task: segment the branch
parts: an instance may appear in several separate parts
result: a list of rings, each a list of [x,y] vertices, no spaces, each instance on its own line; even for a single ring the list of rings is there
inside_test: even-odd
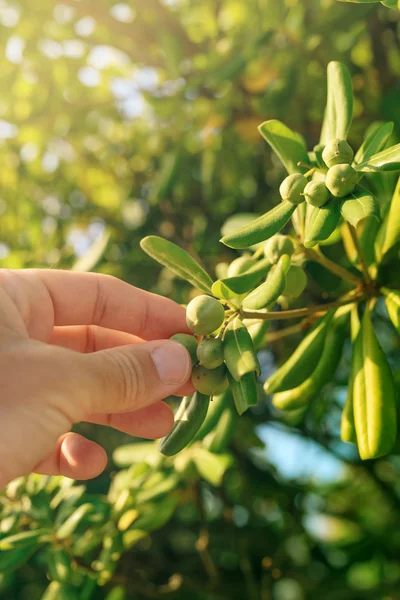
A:
[[[305,256],[317,262],[333,273],[339,277],[352,283],[358,285],[363,284],[362,279],[352,273],[334,262],[325,257],[321,252],[308,248],[304,248]]]
[[[363,252],[361,248],[355,228],[349,223],[347,223],[348,229],[350,233],[353,243],[357,251],[358,256],[363,275],[364,280],[367,285],[370,285],[372,282],[368,269],[367,263]]]

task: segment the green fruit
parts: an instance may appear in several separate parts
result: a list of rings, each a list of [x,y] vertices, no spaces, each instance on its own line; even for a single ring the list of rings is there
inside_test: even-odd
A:
[[[241,256],[233,261],[229,266],[227,273],[227,277],[233,277],[239,275],[255,265],[255,261],[251,258],[247,256]]]
[[[202,365],[209,369],[215,369],[223,363],[224,359],[224,355],[223,344],[222,340],[213,338],[204,338],[199,344],[197,348],[197,357],[201,365]]]
[[[193,335],[182,333],[178,333],[171,336],[170,340],[176,341],[184,346],[188,351],[191,357],[193,366],[197,361],[197,345],[198,347],[197,339]]]
[[[301,295],[305,288],[307,284],[307,277],[303,269],[303,268],[292,265],[289,270],[286,274],[286,282],[285,287],[281,295],[289,304],[295,300]]]
[[[281,234],[277,234],[265,242],[264,249],[264,255],[272,264],[276,264],[281,256],[285,254],[289,256],[293,254],[294,250],[294,246],[292,242],[289,237]]]
[[[225,365],[221,365],[214,369],[208,369],[201,365],[196,365],[192,371],[192,383],[196,390],[203,394],[212,396],[221,394],[228,388],[229,384],[227,377],[227,373]]]
[[[189,328],[196,333],[200,335],[206,335],[211,333],[220,327],[224,320],[224,308],[218,301],[210,296],[205,295],[201,295],[194,298],[188,305],[186,311],[186,321]]]
[[[293,204],[301,204],[304,200],[303,192],[305,187],[307,184],[307,180],[302,174],[298,173],[294,173],[285,178],[281,184],[279,190],[282,200],[287,200]]]
[[[304,195],[306,200],[310,205],[319,207],[325,204],[329,199],[329,191],[324,182],[320,181],[309,181],[304,190]]]
[[[327,173],[325,182],[326,186],[333,196],[341,198],[351,193],[354,189],[358,180],[358,174],[349,164],[339,164],[330,168]]]
[[[209,397],[198,392],[193,393],[195,394],[183,398],[175,416],[175,423],[173,428],[169,434],[161,440],[159,447],[160,452],[167,456],[171,456],[179,452],[191,441],[198,431],[203,423],[206,417],[209,405]]]
[[[337,138],[327,144],[322,153],[322,158],[325,163],[329,168],[335,165],[344,164],[351,164],[354,156],[354,152],[346,140]]]

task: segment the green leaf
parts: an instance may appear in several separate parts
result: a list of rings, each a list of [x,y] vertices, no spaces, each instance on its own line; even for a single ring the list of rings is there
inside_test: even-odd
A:
[[[335,199],[331,199],[326,204],[321,207],[314,207],[311,214],[308,222],[306,226],[306,236],[304,242],[304,246],[307,248],[312,247],[322,241],[328,239],[338,225],[340,217],[339,202]]]
[[[192,458],[200,475],[213,486],[220,486],[222,482],[223,477],[227,470],[232,464],[233,460],[232,456],[228,454],[214,454],[203,448],[199,447],[194,449],[193,450]]]
[[[105,229],[103,233],[96,240],[85,254],[77,260],[71,268],[72,271],[84,272],[88,272],[92,270],[98,263],[101,259],[108,245],[110,239],[111,233],[109,230]]]
[[[379,207],[373,195],[360,187],[357,187],[352,193],[341,201],[341,206],[340,208],[343,218],[353,226],[357,227],[358,223],[364,219],[369,218],[373,218],[380,222]]]
[[[116,448],[113,454],[113,460],[118,467],[128,467],[135,463],[148,462],[149,464],[153,464],[159,460],[159,454],[157,449],[157,445],[153,442],[143,442],[139,443],[127,444]]]
[[[245,293],[252,289],[269,271],[272,265],[267,259],[262,259],[245,272],[239,275],[218,280],[212,285],[212,292],[214,296],[224,299],[229,299],[241,294]]]
[[[32,542],[31,544],[25,547],[18,548],[14,548],[11,550],[0,550],[0,573],[3,574],[7,571],[11,571],[19,568],[28,561],[33,554],[39,549],[35,542]]]
[[[123,540],[123,544],[126,549],[130,549],[136,545],[140,541],[145,538],[149,532],[141,530],[135,529],[133,530],[127,531],[123,534],[122,538]]]
[[[399,0],[381,0],[381,4],[386,7],[395,9],[398,8],[400,9],[400,5],[398,1]]]
[[[239,317],[236,317],[228,326],[225,332],[223,341],[224,345],[224,356],[225,362],[232,377],[238,382],[244,374],[255,371],[259,373],[259,366],[252,339],[246,328],[243,324]]]
[[[377,126],[369,128],[363,142],[355,156],[354,161],[357,165],[366,161],[381,150],[382,150],[393,131],[394,123],[391,122],[381,124],[377,124]]]
[[[41,528],[34,530],[26,531],[3,538],[0,541],[0,551],[9,550],[17,548],[32,546],[34,543],[36,546],[41,543],[45,543],[49,541],[53,533],[53,530],[49,528]]]
[[[243,414],[250,406],[255,406],[258,402],[258,395],[256,377],[253,371],[242,376],[239,382],[236,381],[229,375],[230,386],[233,396],[236,409],[239,415]]]
[[[351,77],[350,73],[345,65],[339,62],[333,61],[328,64],[327,75],[328,79],[327,94],[327,101],[320,141],[320,143],[325,145],[335,138],[346,139],[351,125],[353,112],[353,93]]]
[[[261,124],[258,128],[261,134],[281,160],[287,171],[290,174],[298,172],[304,172],[304,168],[298,166],[297,162],[302,162],[308,165],[308,152],[303,140],[297,133],[292,131],[284,124],[277,120],[270,120]]]
[[[143,489],[138,492],[136,496],[136,502],[140,504],[151,501],[170,493],[178,486],[179,482],[179,477],[173,474],[166,476],[159,484],[155,485],[149,489]]]
[[[356,170],[363,172],[392,171],[400,170],[400,143],[385,149],[378,153],[373,155],[361,163],[355,166]]]
[[[140,244],[142,249],[155,260],[172,271],[180,277],[187,281],[200,290],[209,294],[211,293],[212,280],[203,268],[183,249],[169,241],[157,236],[148,236],[141,240]]]
[[[168,522],[172,516],[179,502],[179,498],[178,495],[170,495],[155,503],[144,504],[139,510],[140,514],[133,524],[133,528],[148,531],[152,531],[158,529]]]
[[[40,600],[77,600],[76,592],[76,588],[72,585],[62,584],[56,581],[52,581],[48,586]]]
[[[79,525],[86,515],[94,509],[94,505],[90,503],[85,503],[78,507],[61,525],[57,531],[57,538],[61,540],[65,539],[71,535]]]
[[[220,241],[227,246],[238,249],[247,248],[257,243],[265,241],[280,231],[286,224],[294,212],[297,206],[288,201],[284,201],[265,214],[246,225],[240,228],[234,232],[223,237]]]
[[[400,177],[399,177],[390,205],[389,211],[386,214],[377,236],[375,244],[375,249],[377,257],[379,260],[396,244],[400,241]]]
[[[290,266],[290,257],[287,255],[282,255],[277,263],[271,270],[267,277],[266,281],[259,286],[248,295],[243,301],[242,305],[245,310],[258,310],[264,308],[268,308],[274,305],[284,290],[286,285],[286,274]]]

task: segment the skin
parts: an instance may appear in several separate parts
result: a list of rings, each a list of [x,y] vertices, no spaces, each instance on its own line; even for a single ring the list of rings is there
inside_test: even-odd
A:
[[[33,472],[54,475],[58,474],[77,479],[90,479],[101,473],[107,465],[106,452],[101,446],[71,431],[73,425],[83,421],[105,425],[132,435],[153,439],[164,436],[173,427],[173,412],[162,400],[171,394],[186,395],[194,391],[190,382],[191,364],[189,352],[180,344],[167,339],[176,332],[188,333],[184,309],[172,301],[133,287],[115,278],[104,275],[51,270],[30,270],[16,271],[0,269],[0,455],[0,491],[11,479]]]

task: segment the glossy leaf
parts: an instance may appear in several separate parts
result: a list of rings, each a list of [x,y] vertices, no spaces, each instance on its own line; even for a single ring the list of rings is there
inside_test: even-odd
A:
[[[206,293],[211,293],[212,280],[203,268],[185,251],[176,245],[169,241],[157,236],[149,236],[141,240],[140,244],[142,249],[155,260],[172,271],[180,277],[187,281],[200,290]]]
[[[94,510],[94,505],[90,503],[85,503],[78,507],[61,525],[57,531],[57,538],[61,540],[66,538],[70,536],[84,519],[87,514]]]
[[[357,165],[366,161],[381,150],[382,150],[393,131],[394,123],[392,122],[386,122],[388,123],[379,124],[372,129],[371,133],[367,134],[363,142],[355,156],[354,161]]]
[[[281,160],[287,171],[290,174],[297,172],[304,172],[304,167],[299,167],[297,162],[308,164],[308,156],[307,149],[301,136],[291,130],[284,124],[277,120],[270,120],[261,124],[258,128],[261,134]]]
[[[229,379],[236,409],[239,415],[243,414],[249,407],[258,404],[258,397],[256,377],[254,372],[246,373],[238,382],[231,377]]]
[[[220,241],[227,246],[238,249],[247,248],[257,243],[265,241],[280,231],[286,225],[295,210],[297,206],[285,200],[265,214],[230,234],[223,237]]]
[[[340,211],[338,199],[331,199],[329,202],[321,207],[314,207],[310,215],[310,217],[306,225],[306,233],[304,241],[304,246],[308,248],[312,247],[325,240],[333,233],[339,222],[340,218]]]
[[[271,270],[267,277],[266,281],[254,290],[243,300],[242,305],[245,310],[259,310],[264,308],[268,308],[274,305],[284,290],[286,285],[286,274],[290,266],[290,257],[287,255],[283,255],[279,260],[279,261]]]
[[[228,326],[225,332],[223,341],[224,345],[224,359],[229,371],[233,378],[237,381],[245,374],[251,372],[259,372],[259,366],[251,337],[246,328],[239,317],[236,317]]]
[[[363,162],[355,166],[356,170],[363,172],[392,171],[400,170],[400,144],[398,144],[385,149],[369,158]]]
[[[321,135],[320,143],[325,145],[335,138],[346,139],[352,121],[353,111],[353,92],[351,76],[346,66],[339,62],[333,61],[328,64],[327,75],[328,79],[327,90],[327,101]]]
[[[170,433],[161,440],[159,447],[160,452],[168,456],[173,456],[179,452],[188,445],[200,428],[206,417],[208,409],[210,398],[196,391],[193,395],[184,397],[175,416],[175,421],[174,426]]]
[[[346,221],[350,223],[353,227],[357,227],[358,223],[366,218],[370,218],[379,221],[380,219],[379,207],[373,195],[369,192],[358,186],[354,191],[342,200],[340,204],[340,210],[343,217]]]
[[[197,469],[202,478],[209,482],[212,486],[220,486],[222,482],[224,475],[233,462],[232,456],[228,454],[224,454],[216,455],[203,448],[199,447],[194,449],[192,454],[193,460]]]
[[[396,244],[400,241],[400,177],[399,177],[390,205],[389,211],[386,214],[377,236],[375,244],[375,249],[377,257],[379,260]]]
[[[231,277],[227,277],[216,281],[212,286],[212,294],[218,298],[229,299],[241,294],[245,293],[252,289],[269,271],[272,265],[267,259],[262,259],[245,272],[239,275]]]
[[[388,314],[390,319],[398,333],[400,334],[400,292],[395,290],[391,290],[387,288],[382,288],[382,292],[384,293],[385,297],[385,302]]]

